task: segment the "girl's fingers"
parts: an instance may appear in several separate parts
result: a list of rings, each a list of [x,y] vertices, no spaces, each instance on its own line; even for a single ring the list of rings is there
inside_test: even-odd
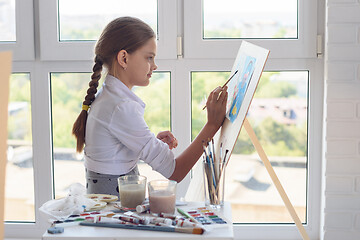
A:
[[[219,100],[222,104],[225,100],[226,103],[227,99],[227,96],[228,94],[226,90],[227,90],[227,87],[225,86],[222,91],[219,97],[218,102]]]
[[[176,148],[178,144],[178,142],[176,138],[171,134],[170,136],[170,134],[160,139],[162,141],[168,145],[170,149]]]

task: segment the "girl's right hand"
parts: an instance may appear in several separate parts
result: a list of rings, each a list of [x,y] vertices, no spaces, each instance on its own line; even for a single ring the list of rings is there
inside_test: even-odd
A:
[[[208,119],[207,124],[211,125],[211,126],[215,127],[216,130],[220,128],[225,118],[226,110],[226,106],[228,94],[227,91],[227,86],[223,87],[225,88],[218,87],[213,90],[209,95],[206,105],[207,111],[207,117]]]

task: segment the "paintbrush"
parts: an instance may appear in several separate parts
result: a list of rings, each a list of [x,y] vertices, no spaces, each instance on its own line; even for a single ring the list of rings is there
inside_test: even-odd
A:
[[[86,226],[98,227],[119,228],[129,229],[144,230],[154,231],[171,232],[187,233],[192,234],[202,234],[204,233],[204,229],[199,227],[191,227],[187,228],[168,226],[145,225],[137,225],[123,224],[103,223],[91,223],[83,222],[79,225]]]
[[[230,78],[225,82],[221,88],[223,89],[235,75],[238,71],[237,69]],[[205,105],[202,110],[204,110],[206,107],[206,105]]]

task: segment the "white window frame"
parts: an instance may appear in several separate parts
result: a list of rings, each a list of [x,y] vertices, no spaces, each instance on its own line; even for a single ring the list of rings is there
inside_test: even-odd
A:
[[[15,10],[16,32],[16,41],[12,42],[0,42],[0,51],[7,51],[11,50],[13,53],[13,57],[12,55],[14,61],[27,60],[34,60],[35,58],[34,36],[33,1],[31,0],[15,0]]]
[[[14,49],[13,72],[30,72],[31,83],[32,125],[35,193],[35,224],[11,223],[5,223],[5,238],[39,238],[49,226],[46,215],[40,213],[38,209],[42,204],[53,197],[53,180],[51,123],[50,108],[51,104],[50,93],[50,81],[49,76],[51,72],[91,72],[93,53],[93,43],[83,42],[59,43],[57,36],[57,0],[16,0],[17,43],[13,45],[0,44],[0,50]],[[183,151],[191,143],[191,71],[230,71],[241,41],[237,39],[221,40],[202,40],[201,19],[201,0],[159,0],[159,35],[157,63],[160,71],[171,71],[171,120],[172,130],[180,143],[175,155]],[[321,158],[323,95],[323,60],[316,58],[316,24],[310,24],[318,21],[317,16],[317,1],[307,0],[299,1],[300,6],[299,17],[303,21],[303,25],[299,24],[299,37],[304,32],[304,39],[296,40],[248,40],[271,50],[270,56],[264,71],[310,70],[309,90],[308,155],[307,223],[305,227],[311,239],[318,239],[320,230]],[[300,239],[300,235],[295,225],[287,224],[279,225],[267,224],[242,224],[233,226],[235,239]],[[177,36],[183,36],[183,58],[177,59]],[[180,194],[184,194],[189,184],[190,180],[189,174],[179,186]],[[34,33],[35,29],[39,31],[40,39]],[[34,2],[38,11],[33,9]]]
[[[202,23],[203,15],[202,6],[203,0],[184,0],[184,30],[184,56],[187,58],[235,58],[242,39],[203,39],[203,28]],[[270,58],[287,58],[290,56],[296,58],[312,58],[316,57],[316,24],[313,24],[312,20],[316,17],[317,9],[317,1],[307,0],[298,0],[298,39],[243,39],[245,40],[270,50]]]
[[[90,59],[92,60],[94,56],[93,49],[94,49],[95,41],[59,41],[58,24],[58,0],[39,0],[40,34],[40,59],[45,61],[48,60],[52,61],[65,60],[65,61],[70,60],[85,61]],[[176,23],[177,12],[176,11],[176,0],[158,0],[158,39],[157,44],[158,48],[157,57],[159,59],[176,59],[176,42],[172,41],[172,39],[176,38],[177,32]]]

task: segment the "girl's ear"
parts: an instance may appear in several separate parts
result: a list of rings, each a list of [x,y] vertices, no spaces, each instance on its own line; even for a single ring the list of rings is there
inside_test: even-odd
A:
[[[127,67],[127,60],[128,54],[126,50],[120,50],[117,55],[117,61],[120,66],[125,70]]]

